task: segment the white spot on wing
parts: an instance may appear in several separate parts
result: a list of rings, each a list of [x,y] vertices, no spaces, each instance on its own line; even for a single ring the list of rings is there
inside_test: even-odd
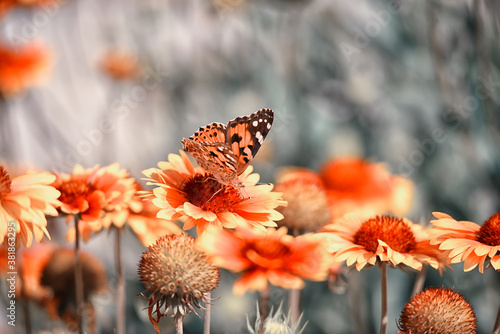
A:
[[[261,145],[264,139],[260,131],[257,131],[255,135],[255,136],[258,140],[258,141]]]
[[[259,122],[255,121],[251,124],[255,127],[257,127],[258,123]]]

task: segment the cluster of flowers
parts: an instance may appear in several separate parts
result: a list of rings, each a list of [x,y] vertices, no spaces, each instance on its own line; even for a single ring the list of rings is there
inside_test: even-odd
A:
[[[86,169],[77,165],[71,174],[30,173],[12,178],[4,167],[0,167],[0,240],[8,240],[8,223],[15,222],[16,242],[30,248],[33,239],[38,242],[49,236],[46,216],[66,215],[69,221],[78,220],[79,227],[68,232],[67,240],[75,240],[80,234],[84,241],[103,230],[112,228],[121,229],[127,224],[148,248],[139,261],[139,275],[147,290],[149,317],[158,333],[160,320],[170,309],[179,320],[196,307],[203,308],[211,303],[210,293],[218,284],[220,267],[242,275],[233,286],[234,294],[241,295],[248,291],[257,291],[266,296],[271,285],[293,290],[304,288],[304,280],[321,281],[334,278],[345,265],[355,267],[359,271],[370,266],[408,268],[419,271],[427,265],[441,272],[451,264],[463,262],[465,272],[478,267],[481,274],[488,266],[500,271],[500,214],[495,214],[481,225],[466,221],[458,221],[443,213],[435,213],[431,229],[415,224],[403,216],[410,208],[413,186],[410,181],[390,174],[385,166],[358,159],[336,159],[325,164],[318,172],[296,168],[285,169],[278,175],[276,187],[271,184],[258,184],[259,175],[252,172],[251,166],[238,177],[238,185],[223,185],[200,167],[195,167],[182,151],[180,155],[170,154],[167,162],[159,162],[158,167],[143,171],[152,190],[143,190],[135,179],[117,164]],[[439,319],[446,316],[438,312],[453,312],[455,304],[448,308],[428,306],[440,298],[448,303],[458,303],[457,310],[468,316],[454,317],[455,327],[473,334],[476,329],[476,319],[469,304],[454,291],[439,288],[425,291],[414,297],[402,313],[399,325],[402,333],[414,333],[432,318]],[[39,289],[24,290],[25,295],[45,303],[50,313],[55,314],[54,298],[63,298],[46,290],[54,286],[41,284],[50,280],[50,265],[56,252],[51,250],[27,267],[34,274],[25,274],[25,279],[36,277]],[[175,221],[182,221],[184,230],[196,229],[197,239],[182,233]],[[102,279],[97,279],[90,291],[97,291],[103,287]],[[89,275],[99,276],[100,271],[89,265]],[[28,258],[34,253],[24,252]]]

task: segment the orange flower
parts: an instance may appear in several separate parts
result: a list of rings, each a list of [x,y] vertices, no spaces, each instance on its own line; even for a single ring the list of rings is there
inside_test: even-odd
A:
[[[449,256],[452,263],[464,262],[464,272],[472,271],[477,265],[482,274],[487,260],[496,271],[500,270],[500,212],[493,215],[481,225],[468,221],[457,221],[447,214],[438,212],[432,213],[437,219],[430,222],[435,226],[431,229],[431,233],[434,237],[430,244],[439,245],[439,249],[449,251]]]
[[[97,166],[85,170],[81,165],[76,165],[71,174],[58,174],[57,178],[53,184],[61,193],[59,199],[61,203],[60,207],[60,211],[67,214],[72,215],[80,214],[80,218],[84,221],[90,221],[100,218],[105,205],[105,198],[104,194],[93,186],[92,182],[99,167]]]
[[[112,51],[105,54],[101,63],[102,70],[111,77],[116,80],[122,80],[134,78],[138,74],[139,70],[139,64],[137,58],[134,56],[124,52]]]
[[[40,44],[31,43],[15,50],[5,45],[0,44],[0,93],[7,97],[14,95],[31,86],[43,83],[51,66],[51,56],[48,50]]]
[[[409,211],[413,194],[413,184],[409,180],[402,177],[390,175],[385,165],[377,163],[370,163],[364,160],[357,158],[342,158],[329,161],[321,168],[319,174],[327,190],[333,217],[340,217],[349,212],[362,212],[365,214],[382,214],[389,211],[397,215],[403,215]]]
[[[130,227],[133,232],[146,247],[154,243],[159,238],[168,234],[179,234],[183,233],[176,223],[172,221],[156,217],[160,209],[150,201],[146,201],[137,194],[130,200],[129,207],[125,210],[116,210],[105,215],[103,218],[91,223],[82,225],[82,230],[83,240],[86,242],[91,235],[97,233],[103,229],[108,229],[113,225],[119,229],[125,226],[122,222],[126,221],[126,225]],[[136,190],[139,191],[142,189],[138,183],[136,183]],[[69,241],[74,240],[74,234],[72,231]]]
[[[61,195],[59,199],[61,202],[60,210],[64,213],[71,215],[80,215],[81,222],[80,229],[84,241],[88,240],[92,234],[96,233],[103,228],[108,228],[112,224],[118,227],[122,227],[127,219],[129,206],[136,189],[135,186],[135,180],[131,178],[126,170],[120,168],[118,162],[101,168],[97,166],[85,170],[81,165],[76,165],[73,170],[72,174],[59,174],[54,186],[61,191]],[[67,236],[68,240],[73,240],[74,230],[70,229]]]
[[[15,5],[16,1],[17,0],[0,0],[0,19],[2,18],[4,14],[10,10]]]
[[[208,229],[198,240],[200,246],[215,265],[236,272],[241,272],[242,276],[234,285],[233,290],[235,294],[242,295],[248,290],[264,291],[268,288],[268,283],[288,289],[300,289],[304,287],[304,279],[319,281],[326,280],[331,258],[327,252],[322,240],[312,233],[296,237],[288,235],[285,227],[278,229],[270,228],[264,231],[242,227],[233,231],[212,229]]]
[[[55,208],[59,203],[57,199],[61,193],[50,185],[55,180],[55,176],[48,173],[42,173],[32,172],[11,179],[6,170],[0,165],[0,242],[7,238],[8,233],[15,231],[16,243],[19,241],[27,247],[30,247],[34,236],[37,242],[43,240],[44,234],[50,237],[46,228],[47,222],[45,215],[57,215],[57,211]],[[12,243],[9,237],[9,247]]]
[[[420,271],[423,264],[428,264],[441,272],[447,263],[437,250],[437,247],[433,247],[429,244],[430,236],[420,225],[413,223],[407,219],[388,216],[377,216],[366,219],[355,214],[351,214],[339,219],[333,224],[324,227],[324,231],[331,232],[325,236],[329,242],[330,250],[333,254],[336,261],[346,261],[347,267],[355,264],[358,272],[367,265],[374,265],[379,261],[387,262],[393,266],[404,265]]]
[[[209,226],[230,228],[247,225],[264,230],[266,226],[276,226],[275,221],[284,217],[274,209],[278,206],[287,204],[281,198],[281,193],[272,192],[273,185],[256,185],[259,179],[259,174],[251,174],[252,167],[247,168],[244,173],[240,175],[235,183],[240,182],[243,187],[221,184],[200,167],[194,167],[185,153],[180,152],[181,156],[170,154],[168,162],[159,162],[160,169],[152,168],[142,172],[150,179],[149,185],[156,185],[156,188],[149,192],[150,197],[154,197],[153,203],[161,209],[158,214],[158,218],[171,219],[185,217],[184,230],[188,230],[196,226],[198,236]]]

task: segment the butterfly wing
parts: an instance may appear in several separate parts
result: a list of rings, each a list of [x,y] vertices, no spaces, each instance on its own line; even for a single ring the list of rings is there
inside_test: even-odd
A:
[[[272,109],[262,109],[248,116],[238,117],[228,123],[226,129],[226,142],[237,160],[236,174],[239,175],[244,171],[251,162],[264,141],[272,126],[274,115]]]
[[[200,128],[188,139],[183,139],[182,143],[184,151],[193,156],[199,165],[208,172],[213,174],[221,183],[227,184],[235,178],[237,167],[237,159],[232,152],[230,147],[226,142],[225,136],[226,132],[226,125],[218,123],[212,123]]]
[[[226,133],[226,126],[223,124],[214,122],[198,129],[189,139],[199,143],[225,143],[226,139],[225,135]]]

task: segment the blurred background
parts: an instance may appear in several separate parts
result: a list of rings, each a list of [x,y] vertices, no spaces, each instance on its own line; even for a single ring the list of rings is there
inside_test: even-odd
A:
[[[277,167],[292,165],[318,169],[327,159],[349,155],[386,163],[392,172],[410,178],[416,185],[415,202],[408,218],[426,225],[433,211],[447,212],[456,218],[481,223],[500,209],[500,3],[492,0],[421,1],[261,0],[55,0],[24,2],[23,6],[0,6],[0,42],[4,47],[21,50],[35,41],[49,50],[42,85],[5,93],[0,103],[0,160],[10,166],[69,172],[77,162],[87,167],[118,162],[135,177],[182,148],[180,141],[208,122],[222,122],[266,108],[275,110],[275,124],[253,164],[263,182],[272,182]],[[330,293],[325,283],[308,283],[302,294],[306,333],[378,333],[380,304],[379,271],[374,268],[347,274],[348,287],[343,295]],[[451,287],[468,298],[478,316],[478,333],[491,333],[500,297],[500,274],[493,271],[463,273],[463,263],[441,276],[430,270],[425,285]],[[212,333],[246,333],[246,313],[252,324],[255,317],[255,294],[235,298],[230,289],[235,277],[224,271],[220,287],[211,295],[220,298],[214,303]],[[124,251],[127,283],[127,333],[152,332],[144,302],[136,295],[143,290],[137,275],[137,264],[145,248],[129,234]],[[409,298],[415,274],[389,270],[389,333],[396,333],[400,311]],[[106,263],[111,288],[114,284],[114,259],[106,247],[108,236],[103,233],[82,246]],[[114,293],[96,299],[99,333],[113,333]],[[40,313],[35,313],[36,331],[60,329]],[[201,333],[201,321],[193,314],[186,319],[185,333]],[[287,295],[284,290],[274,289],[271,299],[276,308]],[[175,327],[165,317],[160,323],[163,333],[173,333]],[[12,331],[1,321],[1,332]]]

